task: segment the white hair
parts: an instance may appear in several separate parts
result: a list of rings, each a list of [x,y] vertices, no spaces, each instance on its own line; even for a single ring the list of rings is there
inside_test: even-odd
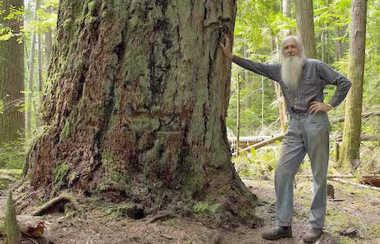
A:
[[[280,53],[282,53],[282,57],[281,76],[284,83],[289,88],[294,91],[297,89],[302,73],[303,66],[306,60],[304,48],[299,38],[293,35],[291,35],[284,38],[282,44],[282,48],[283,50],[285,44],[290,40],[294,40],[299,50],[299,55],[297,56],[292,56],[284,57],[283,52]]]
[[[297,56],[290,56],[283,59],[281,69],[281,74],[282,80],[287,87],[294,91],[297,89],[302,73],[304,62],[305,64],[305,59]]]
[[[299,56],[304,59],[306,59],[305,51],[304,47],[302,43],[298,37],[294,35],[291,35],[287,36],[283,39],[282,44],[282,50],[283,50],[285,43],[290,40],[294,40],[296,44],[300,51],[300,55]],[[281,51],[282,56],[284,59],[283,55],[283,52]]]

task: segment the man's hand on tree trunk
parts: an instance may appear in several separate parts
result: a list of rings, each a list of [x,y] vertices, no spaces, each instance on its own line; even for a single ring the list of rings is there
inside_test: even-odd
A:
[[[223,52],[224,56],[228,57],[228,58],[232,59],[233,55],[232,54],[231,38],[225,34],[224,33],[225,40],[225,44],[220,43],[220,46]]]

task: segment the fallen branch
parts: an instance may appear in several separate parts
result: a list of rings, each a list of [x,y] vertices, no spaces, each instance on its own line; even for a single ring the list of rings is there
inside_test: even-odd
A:
[[[46,227],[44,221],[42,221],[41,217],[28,215],[18,215],[17,218],[17,222],[20,229],[21,233],[23,236],[34,237],[42,237],[43,234]],[[7,236],[4,223],[4,216],[3,216],[1,217],[0,218],[0,236]]]
[[[357,176],[347,175],[327,175],[328,180],[329,179],[334,178],[357,178]],[[299,177],[304,177],[311,178],[314,176],[310,175],[299,175]],[[366,176],[362,176],[360,177],[366,178],[375,177],[371,175],[364,175]]]
[[[380,137],[380,136],[374,135],[361,135],[360,137],[360,141],[375,141],[375,142],[379,141]],[[341,142],[343,138],[343,137],[344,136],[341,135],[337,136],[335,140],[338,142]]]
[[[364,183],[363,184],[372,186],[376,187],[380,187],[380,176],[362,176],[361,179],[360,183]]]
[[[375,187],[361,184],[357,183],[344,180],[337,178],[331,178],[330,180],[338,182],[345,184],[349,184],[359,187],[369,189],[376,190],[380,191],[380,187]]]
[[[149,224],[159,221],[165,221],[169,219],[174,218],[174,215],[171,213],[163,213],[159,214],[155,216],[148,220],[148,224]]]
[[[364,113],[362,114],[362,118],[367,118],[373,116],[379,116],[380,114],[380,112],[371,112],[369,113]],[[344,122],[345,118],[344,117],[340,117],[338,118],[333,118],[331,119],[331,123]]]
[[[274,137],[270,139],[253,145],[248,147],[241,150],[242,151],[244,152],[245,151],[251,150],[252,148],[257,149],[265,146],[276,142],[277,141],[282,141],[284,139],[285,135],[286,134],[281,134],[283,135],[280,135],[276,137]]]
[[[57,209],[62,209],[67,203],[71,203],[73,207],[77,210],[81,210],[81,209],[74,199],[71,196],[67,195],[62,195],[55,198],[54,198],[45,204],[35,211],[32,215],[35,216],[40,216],[53,211]]]

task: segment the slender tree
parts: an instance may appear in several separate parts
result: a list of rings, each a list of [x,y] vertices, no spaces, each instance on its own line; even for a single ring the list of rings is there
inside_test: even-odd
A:
[[[138,204],[141,213],[151,213],[163,209],[177,210],[181,214],[195,203],[206,202],[212,206],[222,221],[236,220],[254,224],[257,220],[252,213],[255,203],[255,196],[250,193],[239,178],[230,160],[231,155],[227,139],[225,122],[230,92],[230,62],[224,58],[219,47],[224,30],[231,30],[234,24],[236,5],[236,0],[215,1],[127,0],[107,0],[83,1],[61,0],[58,21],[57,45],[54,49],[48,80],[51,84],[50,91],[43,100],[44,118],[47,130],[36,142],[28,157],[31,174],[31,184],[37,190],[49,196],[56,195],[60,190],[68,188],[78,195],[96,195],[117,201],[129,201]]]
[[[283,0],[283,13],[284,17],[291,18],[291,0]],[[290,35],[292,34],[292,30],[290,29],[286,29],[288,30],[283,30],[285,31],[285,35]]]
[[[352,13],[350,27],[350,48],[349,71],[349,77],[352,83],[352,86],[347,98],[345,108],[345,121],[343,135],[342,152],[337,166],[348,166],[354,169],[359,166],[360,156],[359,152],[360,148],[361,121],[363,94],[363,83],[365,59],[366,26],[367,1],[365,0],[352,0],[351,13]]]
[[[30,50],[28,80],[27,79],[28,88],[27,103],[26,126],[26,132],[29,136],[34,125],[34,122],[33,124],[35,113],[32,112],[35,111],[36,105],[34,99],[33,100],[35,89],[34,90],[35,84],[35,79],[34,81],[35,72],[35,58],[37,39],[38,36],[37,33],[32,33],[31,46]],[[35,6],[33,21],[37,21],[38,17],[37,12],[39,9],[41,0],[36,0],[36,8]]]
[[[316,49],[315,40],[314,27],[313,0],[296,0],[296,12],[297,34],[303,44],[305,48],[305,53],[308,58],[316,58]]]
[[[23,21],[15,18],[8,19],[4,19],[9,13],[12,6],[18,9],[23,7],[23,0],[4,0],[0,2],[0,7],[4,14],[0,18],[1,27],[9,27],[14,35],[8,41],[0,41],[0,99],[3,100],[4,105],[3,114],[0,114],[0,144],[16,140],[23,134],[25,124],[24,119],[24,114],[17,105],[21,105],[24,99],[22,94],[24,83],[24,76],[23,72],[24,68],[24,47],[23,43],[19,41],[20,31],[23,25]]]
[[[46,32],[44,33],[45,35],[45,46],[44,44],[45,50],[45,67],[49,68],[48,67],[50,63],[50,60],[52,51],[53,43],[52,39],[53,39],[52,31],[51,27],[48,27]]]

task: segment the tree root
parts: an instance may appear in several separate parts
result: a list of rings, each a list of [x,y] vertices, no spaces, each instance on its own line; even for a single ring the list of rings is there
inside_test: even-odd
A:
[[[62,210],[67,203],[70,203],[74,208],[75,209],[80,211],[82,210],[78,204],[74,199],[73,197],[66,194],[64,194],[54,198],[37,209],[32,215],[35,216],[41,216],[48,213],[55,212],[60,211],[58,212],[63,212]]]

